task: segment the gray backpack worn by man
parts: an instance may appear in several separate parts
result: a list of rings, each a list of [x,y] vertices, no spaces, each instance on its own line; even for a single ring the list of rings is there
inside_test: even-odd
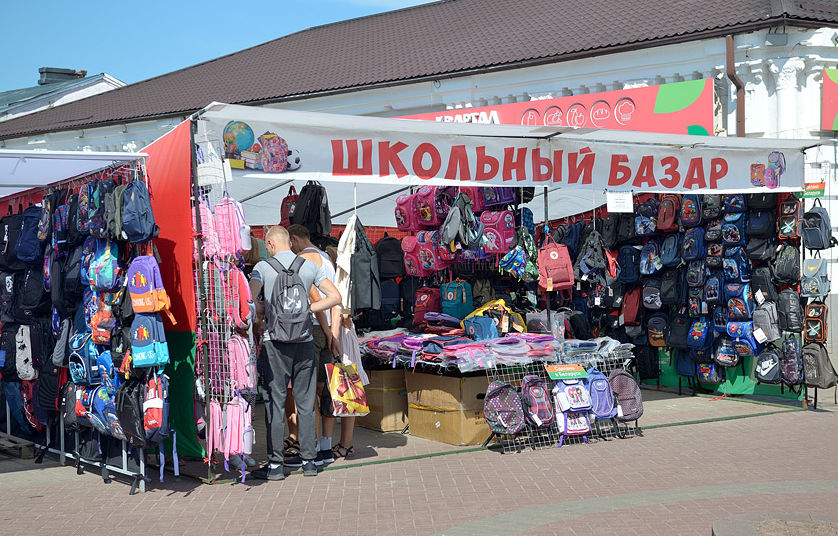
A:
[[[305,261],[302,257],[297,257],[289,267],[285,268],[276,258],[272,257],[266,262],[278,273],[266,310],[267,328],[272,341],[288,343],[298,343],[308,341],[312,335],[313,326],[308,294],[299,275],[299,271]]]

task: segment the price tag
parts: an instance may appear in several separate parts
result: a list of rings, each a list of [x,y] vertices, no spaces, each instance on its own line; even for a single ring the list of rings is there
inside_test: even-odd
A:
[[[702,314],[707,315],[709,312],[708,306],[706,302],[702,302],[702,308],[701,306]]]
[[[754,329],[753,334],[756,340],[761,344],[762,344],[766,343],[768,339],[767,336],[764,331],[760,328],[759,328],[755,330]]]
[[[596,306],[600,306],[601,304],[601,298],[597,296],[596,298],[595,296],[594,305]]]
[[[625,323],[625,319],[623,314],[622,313],[619,317],[619,326],[623,326]]]
[[[502,332],[504,333],[508,333],[509,327],[509,319],[505,314],[502,319]]]
[[[614,301],[614,307],[618,307],[622,304],[623,298],[623,296],[618,296]]]
[[[613,289],[612,287],[608,287],[608,295],[609,297],[613,297]]]
[[[577,282],[576,286],[576,290],[581,291],[581,282]]]
[[[550,292],[553,290],[553,280],[552,278],[548,278],[547,281],[547,291]]]
[[[583,274],[581,278],[582,281],[586,281],[588,278],[588,274]]]
[[[524,328],[520,325],[517,323],[513,323],[513,329],[519,332],[519,333],[524,331]]]
[[[539,428],[542,424],[542,422],[538,415],[533,412],[531,414],[530,412],[530,417],[534,422]]]
[[[620,405],[617,405],[617,416],[619,417],[623,417],[624,414],[622,409]]]
[[[758,289],[754,296],[757,303],[759,305],[763,304],[765,301],[765,297],[762,291]]]

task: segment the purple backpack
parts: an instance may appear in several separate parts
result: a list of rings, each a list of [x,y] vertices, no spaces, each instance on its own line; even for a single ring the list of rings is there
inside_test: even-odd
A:
[[[597,420],[614,418],[617,414],[616,404],[614,394],[606,376],[596,368],[592,367],[587,371],[588,377],[584,382],[588,390],[591,400],[591,413],[595,416]]]
[[[525,417],[521,398],[516,390],[508,383],[495,381],[490,384],[487,390],[484,401],[484,417],[492,432],[505,435],[514,435],[520,433],[525,427]]]
[[[549,427],[555,420],[555,414],[550,393],[544,382],[539,376],[533,375],[526,375],[521,382],[521,398],[523,402],[523,406],[526,419],[537,427]]]

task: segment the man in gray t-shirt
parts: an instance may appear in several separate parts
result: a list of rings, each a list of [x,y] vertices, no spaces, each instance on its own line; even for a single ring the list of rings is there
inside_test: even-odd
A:
[[[312,339],[299,343],[286,343],[269,340],[269,334],[266,328],[265,335],[266,364],[263,368],[263,383],[268,399],[266,410],[268,465],[252,472],[254,477],[270,480],[280,480],[285,478],[282,463],[284,458],[283,443],[285,436],[285,402],[289,380],[293,386],[298,412],[300,451],[305,476],[314,476],[318,473],[314,463],[316,456],[316,424],[315,415],[316,373],[317,363]],[[307,294],[314,284],[326,297],[310,305],[314,313],[328,310],[341,302],[340,293],[332,282],[326,278],[322,269],[306,259],[298,273]],[[256,302],[257,315],[263,317],[277,278],[277,272],[267,261],[261,261],[255,266],[251,275],[250,288]],[[289,235],[283,227],[275,226],[268,230],[265,240],[268,253],[275,258],[286,268],[290,267],[297,256],[291,251]],[[264,302],[257,299],[264,287]]]

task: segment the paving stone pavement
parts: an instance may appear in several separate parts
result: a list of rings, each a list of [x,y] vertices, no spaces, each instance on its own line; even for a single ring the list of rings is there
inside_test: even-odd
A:
[[[178,535],[340,534],[385,535],[545,534],[592,535],[710,535],[713,521],[731,516],[764,512],[831,513],[838,502],[838,466],[834,463],[838,436],[838,412],[818,411],[788,413],[649,430],[641,437],[508,455],[486,450],[326,471],[313,479],[294,474],[282,482],[253,482],[207,486],[191,479],[168,476],[164,484],[154,483],[146,493],[129,497],[127,485],[116,482],[106,485],[92,472],[77,477],[74,469],[49,462],[37,467],[29,460],[0,458],[0,535],[46,534],[56,536],[91,533],[94,527],[104,527],[109,535],[133,534]]]

